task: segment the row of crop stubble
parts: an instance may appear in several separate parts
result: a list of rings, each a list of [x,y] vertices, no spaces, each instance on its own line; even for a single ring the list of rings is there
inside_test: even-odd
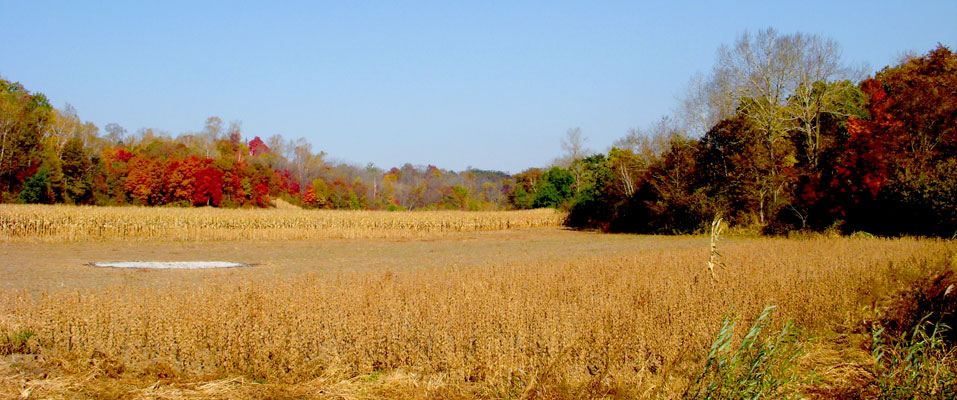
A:
[[[704,267],[708,248],[663,248],[621,255],[558,262],[510,264],[492,262],[481,266],[341,272],[327,276],[215,278],[193,287],[140,288],[116,287],[105,290],[50,293],[39,297],[13,291],[0,294],[0,331],[32,333],[31,346],[65,357],[110,359],[116,374],[160,370],[175,376],[248,377],[262,381],[296,385],[305,382],[353,382],[357,377],[399,372],[451,392],[480,397],[515,398],[537,384],[540,397],[551,391],[572,391],[583,398],[593,391],[636,397],[679,394],[699,365],[723,317],[732,309],[743,319],[753,318],[767,304],[777,305],[776,323],[789,319],[812,334],[860,326],[870,305],[932,268],[954,268],[954,242],[933,240],[819,238],[808,240],[730,239],[721,250],[727,267],[718,271],[718,282],[711,283]]]
[[[44,206],[40,205],[0,205],[0,241],[34,240],[49,241],[121,240],[173,240],[194,241],[217,240],[300,240],[330,238],[391,238],[418,237],[439,233],[519,229],[560,226],[565,215],[550,209],[491,212],[443,211],[403,212],[324,210],[177,208]]]

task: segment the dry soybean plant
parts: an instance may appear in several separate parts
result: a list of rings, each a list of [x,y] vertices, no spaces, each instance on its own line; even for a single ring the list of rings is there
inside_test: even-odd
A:
[[[737,266],[712,285],[697,285],[694,278],[700,271],[700,247],[647,249],[633,254],[585,257],[575,260],[515,264],[503,263],[446,268],[343,271],[328,275],[278,276],[248,274],[211,279],[195,287],[115,287],[96,290],[53,292],[37,296],[15,291],[0,292],[0,333],[31,333],[25,348],[38,350],[50,363],[99,379],[141,379],[143,387],[159,382],[242,378],[252,382],[306,390],[292,397],[394,397],[569,398],[596,397],[675,397],[690,385],[732,303],[740,320],[755,320],[767,304],[777,304],[776,321],[790,321],[814,334],[859,324],[865,307],[922,271],[949,259],[954,243],[915,239],[863,240],[823,239],[800,241],[777,239],[733,239],[723,245],[723,256]],[[741,340],[738,336],[728,336],[729,343]],[[768,329],[781,329],[770,321]]]

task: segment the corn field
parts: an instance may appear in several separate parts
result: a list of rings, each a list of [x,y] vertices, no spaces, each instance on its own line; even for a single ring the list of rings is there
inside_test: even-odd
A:
[[[446,211],[406,212],[327,210],[177,208],[111,207],[91,207],[0,204],[0,241],[36,240],[45,241],[130,240],[206,241],[211,240],[295,240],[341,238],[411,238],[443,233],[555,227],[562,223],[564,215],[551,209],[490,212]]]

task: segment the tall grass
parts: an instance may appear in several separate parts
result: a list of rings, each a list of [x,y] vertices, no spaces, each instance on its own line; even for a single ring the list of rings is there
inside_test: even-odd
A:
[[[944,337],[952,328],[939,322],[933,323],[927,320],[932,315],[928,315],[911,330],[896,338],[888,338],[884,328],[876,327],[872,333],[872,352],[875,363],[873,367],[874,385],[879,396],[884,399],[957,399],[957,349],[952,342],[948,342]]]
[[[726,317],[711,346],[702,369],[683,396],[688,399],[758,399],[776,396],[789,385],[797,381],[796,373],[793,368],[797,357],[803,355],[800,333],[790,321],[774,333],[770,328],[771,316],[774,306],[767,306],[755,320],[737,346],[732,346],[734,333],[737,322],[733,316]]]

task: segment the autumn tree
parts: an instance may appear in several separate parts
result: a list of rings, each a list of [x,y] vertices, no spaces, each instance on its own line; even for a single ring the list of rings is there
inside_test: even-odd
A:
[[[957,168],[957,81],[957,56],[945,47],[940,46],[925,56],[910,59],[898,66],[886,68],[860,85],[870,100],[866,110],[870,118],[852,118],[847,121],[848,138],[841,151],[834,158],[830,165],[834,171],[829,180],[829,196],[833,198],[836,216],[846,219],[850,229],[860,229],[881,233],[903,232],[934,235],[952,235],[957,229],[957,209],[953,200],[957,185],[954,172]]]
[[[231,159],[239,163],[243,162],[248,156],[249,151],[247,146],[242,140],[241,122],[233,120],[230,124],[227,132],[224,137],[216,142],[215,144],[219,154],[219,158],[224,159]]]
[[[800,33],[780,35],[772,27],[753,34],[744,32],[732,46],[722,46],[718,53],[718,60],[711,79],[700,86],[708,92],[709,103],[702,104],[711,110],[705,113],[710,118],[728,119],[736,113],[746,117],[757,132],[761,151],[753,156],[763,158],[761,172],[766,175],[759,179],[759,222],[764,223],[775,217],[774,213],[788,203],[788,174],[798,161],[791,136],[795,130],[803,132],[803,152],[811,165],[816,165],[820,148],[820,115],[839,111],[832,99],[843,97],[847,85],[828,85],[829,81],[846,78],[851,72],[841,64],[839,47],[834,41],[817,36]]]
[[[270,151],[269,147],[261,140],[259,136],[257,136],[246,145],[249,149],[250,153],[253,157],[257,157]]]
[[[31,93],[18,83],[0,79],[0,191],[17,190],[26,178],[36,173],[40,165],[39,151],[41,150],[42,140],[53,109],[44,95],[40,93]]]
[[[332,193],[325,181],[321,178],[317,178],[308,185],[303,201],[310,206],[320,208],[328,208],[332,206],[330,199]]]
[[[223,196],[223,173],[212,166],[207,165],[206,167],[198,171],[195,176],[195,185],[192,198],[193,205],[219,206]]]
[[[207,162],[196,155],[192,155],[183,159],[171,159],[166,162],[165,169],[163,176],[165,191],[165,203],[178,203],[186,205],[192,205],[194,193],[196,188],[199,171],[206,167]]]
[[[910,160],[916,163],[915,167],[921,168],[936,162],[951,158],[957,153],[957,55],[947,47],[939,46],[925,56],[912,58],[898,66],[886,68],[875,75],[874,80],[880,83],[880,88],[864,83],[865,91],[872,95],[872,108],[883,110],[888,116],[874,116],[874,120],[894,118],[898,123],[884,123],[883,127],[889,135],[899,139]],[[887,96],[873,96],[877,90],[882,90]]]
[[[163,189],[164,189],[163,181],[162,164],[160,161],[141,155],[136,155],[129,160],[128,165],[128,172],[124,184],[126,192],[134,204],[149,205],[156,205],[161,204],[164,197]]]
[[[639,196],[648,209],[648,224],[658,233],[689,233],[699,230],[714,211],[707,208],[707,198],[703,190],[697,183],[698,166],[697,162],[698,142],[680,135],[672,137],[669,149],[661,155],[660,159],[650,167],[648,184]]]
[[[470,194],[468,189],[460,185],[456,185],[451,187],[446,187],[444,191],[445,195],[440,203],[442,208],[454,210],[464,210],[468,209],[470,201]]]

